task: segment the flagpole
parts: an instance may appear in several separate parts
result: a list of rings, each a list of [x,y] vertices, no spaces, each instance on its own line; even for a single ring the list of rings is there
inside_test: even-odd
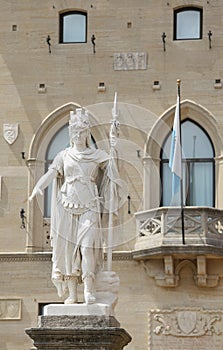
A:
[[[184,210],[183,191],[183,168],[181,165],[181,172],[180,185],[180,189],[181,207],[181,216],[182,234],[182,244],[185,245],[185,236],[184,217]],[[180,92],[181,81],[179,78],[177,81],[178,90],[179,104],[179,111],[180,129],[180,137],[181,155],[181,163],[182,161],[182,155],[183,157],[182,150],[182,141],[181,122],[181,90]]]

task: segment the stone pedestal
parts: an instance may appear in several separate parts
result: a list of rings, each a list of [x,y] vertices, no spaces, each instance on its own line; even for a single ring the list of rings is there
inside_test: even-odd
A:
[[[39,323],[38,327],[24,330],[33,339],[35,347],[39,350],[54,350],[77,349],[82,350],[86,349],[97,350],[121,350],[131,341],[131,337],[120,325],[114,316],[109,316],[109,306],[101,304],[85,305],[87,304],[61,305],[53,305],[45,306],[44,315],[39,317]]]

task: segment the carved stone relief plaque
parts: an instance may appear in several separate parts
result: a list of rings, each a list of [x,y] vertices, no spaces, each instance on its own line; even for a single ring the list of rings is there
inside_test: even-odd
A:
[[[114,56],[114,70],[143,70],[147,69],[147,53],[145,52],[130,52],[126,53],[115,53]]]
[[[149,350],[157,349],[162,350],[202,350],[206,349],[219,350],[223,349],[223,311],[217,310],[216,311],[191,308],[176,308],[168,310],[150,310],[149,331]]]
[[[19,127],[18,123],[14,124],[3,124],[3,136],[4,138],[10,145],[14,143],[18,136],[18,133]]]
[[[16,320],[21,319],[21,299],[0,299],[0,321],[7,320]]]

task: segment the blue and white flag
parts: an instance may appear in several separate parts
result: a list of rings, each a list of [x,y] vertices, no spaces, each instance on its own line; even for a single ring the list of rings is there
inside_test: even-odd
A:
[[[170,152],[169,165],[170,169],[171,167],[172,175],[172,204],[179,205],[180,205],[180,182],[182,175],[182,158],[181,143],[180,122],[180,99],[178,95],[177,97],[177,101],[174,120],[172,135],[171,148]]]

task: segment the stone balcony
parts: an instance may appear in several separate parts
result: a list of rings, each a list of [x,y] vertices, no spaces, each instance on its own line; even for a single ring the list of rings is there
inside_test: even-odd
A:
[[[162,260],[163,271],[154,275],[153,276],[158,284],[162,286],[177,286],[179,278],[180,269],[188,263],[194,272],[194,278],[199,286],[216,286],[219,276],[207,275],[207,259],[223,259],[223,211],[218,209],[206,207],[184,207],[184,230],[185,244],[183,244],[182,235],[182,230],[181,209],[178,207],[160,207],[160,208],[139,212],[135,214],[137,227],[137,239],[133,254],[133,258],[142,262],[146,270],[151,274],[151,266]]]

